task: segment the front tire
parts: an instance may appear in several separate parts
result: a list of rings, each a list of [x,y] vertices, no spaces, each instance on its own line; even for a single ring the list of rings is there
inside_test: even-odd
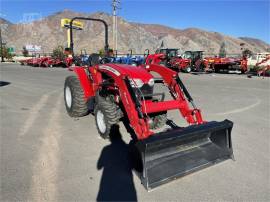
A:
[[[192,72],[191,71],[191,67],[190,66],[186,68],[185,67],[185,72],[188,73]]]
[[[76,76],[68,76],[65,81],[64,92],[64,97],[66,109],[70,117],[80,117],[84,116],[88,114],[88,110],[87,103],[85,100],[84,95],[84,93],[81,87],[80,82]]]
[[[97,95],[96,100],[96,104],[94,112],[95,116],[95,121],[97,129],[100,135],[103,139],[108,139],[110,136],[111,130],[113,126],[113,125],[117,124],[122,116],[122,114],[121,110],[118,105],[117,105],[111,100],[109,96],[105,97],[103,97],[99,95]]]

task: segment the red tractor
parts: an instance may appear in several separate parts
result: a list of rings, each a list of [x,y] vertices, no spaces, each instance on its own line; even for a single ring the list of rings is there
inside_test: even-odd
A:
[[[158,49],[155,54],[151,54],[147,56],[146,61],[146,65],[153,64],[159,64],[167,67],[174,70],[178,71],[187,72],[187,73],[191,72],[190,61],[191,63],[190,59],[186,59],[179,56],[179,49]]]
[[[41,67],[50,67],[48,65],[48,61],[52,58],[48,56],[43,56],[45,57],[41,57],[38,63],[38,66]]]
[[[120,64],[106,63],[111,61],[108,54],[108,27],[105,21],[98,19],[79,17],[74,17],[69,24],[71,28],[74,20],[90,20],[104,23],[105,29],[105,57],[100,58],[99,54],[90,54],[90,66],[77,66],[72,68],[74,75],[66,77],[64,88],[64,97],[67,113],[72,117],[81,117],[90,113],[94,113],[97,130],[101,137],[105,139],[109,138],[113,136],[113,128],[121,121],[126,122],[126,126],[130,132],[132,140],[129,145],[130,146],[136,166],[134,166],[142,182],[146,189],[151,189],[175,179],[201,169],[233,157],[233,153],[231,139],[231,132],[233,125],[232,121],[226,120],[219,122],[214,121],[206,122],[203,118],[200,110],[195,105],[188,91],[178,75],[178,73],[166,67],[156,64],[151,64],[139,66]],[[179,110],[180,114],[187,123],[188,127],[180,127],[166,118],[168,110]],[[155,90],[160,85],[165,85],[170,93],[169,98],[165,99],[165,93],[156,93]],[[73,54],[73,37],[72,28],[70,31],[71,49]],[[157,78],[150,73],[156,73],[161,76]],[[157,132],[162,129],[165,125],[170,128]]]
[[[34,67],[39,67],[43,59],[43,57],[39,57],[41,56],[39,54],[38,57],[33,58],[30,62],[29,65],[33,66]]]
[[[190,67],[192,71],[201,72],[207,71],[207,62],[203,57],[203,51],[185,51],[183,55],[182,53],[182,58],[189,59],[190,61]]]

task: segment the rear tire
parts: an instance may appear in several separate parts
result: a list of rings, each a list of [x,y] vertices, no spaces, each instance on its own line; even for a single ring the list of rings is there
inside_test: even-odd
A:
[[[103,139],[108,139],[110,136],[111,130],[113,125],[117,124],[122,116],[122,113],[118,105],[117,105],[111,100],[109,96],[105,97],[98,95],[96,98],[96,104],[94,112],[95,116],[95,121],[97,129],[100,135]]]
[[[191,67],[187,67],[187,69],[186,67],[184,71],[187,73],[190,73],[191,71]]]
[[[84,95],[84,93],[81,87],[80,82],[76,76],[68,76],[65,81],[64,92],[64,97],[66,109],[70,117],[80,117],[84,116],[88,114],[88,110],[87,103],[85,100]]]

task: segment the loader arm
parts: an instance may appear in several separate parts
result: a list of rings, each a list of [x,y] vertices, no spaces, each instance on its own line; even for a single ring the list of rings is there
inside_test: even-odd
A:
[[[134,130],[137,136],[137,139],[144,139],[148,137],[154,133],[149,129],[149,125],[146,118],[141,116],[142,114],[141,108],[141,104],[139,100],[136,100],[136,96],[134,96],[134,93],[129,82],[129,77],[125,72],[120,69],[116,68],[115,65],[110,64],[110,66],[106,65],[100,65],[98,69],[99,74],[100,73],[104,73],[110,76],[114,80],[115,84],[115,86],[117,86],[119,93],[119,95],[125,110],[129,121],[131,126]],[[99,85],[102,85],[101,81]]]
[[[178,101],[178,108],[181,114],[189,124],[200,124],[204,123],[200,110],[196,108],[196,107],[191,96],[176,72],[166,67],[159,65],[154,64],[150,64],[147,68],[149,72],[150,71],[158,73],[163,79],[165,84],[167,85],[170,90],[171,93],[176,101]],[[193,108],[193,109],[190,108],[187,99],[191,104]],[[176,103],[171,103],[175,106]]]
[[[153,64],[149,66],[149,70],[157,73],[161,75],[165,84],[169,87],[170,91],[173,96],[174,100],[154,102],[150,101],[143,101],[138,99],[130,83],[130,79],[128,74],[116,65],[112,64],[106,65],[99,65],[98,70],[101,74],[102,72],[108,75],[114,79],[115,85],[118,88],[119,94],[132,128],[133,128],[136,134],[138,139],[144,139],[154,134],[149,128],[148,118],[148,114],[161,112],[176,109],[178,109],[185,120],[191,125],[204,123],[204,122],[201,116],[200,110],[196,108],[190,95],[182,82],[178,76],[177,73],[165,67],[158,65]],[[193,109],[189,108],[188,100],[192,103]],[[103,81],[99,80],[101,85]]]

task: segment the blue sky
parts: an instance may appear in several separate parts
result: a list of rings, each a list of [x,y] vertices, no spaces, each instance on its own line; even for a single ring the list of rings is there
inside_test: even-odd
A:
[[[161,24],[176,28],[182,29],[190,27],[194,27],[206,30],[219,32],[236,37],[243,36],[258,38],[270,43],[270,0],[224,0],[200,0],[202,1],[194,0],[187,1],[179,0],[121,0],[121,10],[119,10],[119,15],[130,21],[144,23]],[[21,21],[23,17],[24,13],[37,13],[44,17],[64,9],[68,9],[80,12],[91,13],[101,11],[111,13],[111,0],[51,0],[1,0],[0,13],[1,17],[5,18],[14,23]]]

